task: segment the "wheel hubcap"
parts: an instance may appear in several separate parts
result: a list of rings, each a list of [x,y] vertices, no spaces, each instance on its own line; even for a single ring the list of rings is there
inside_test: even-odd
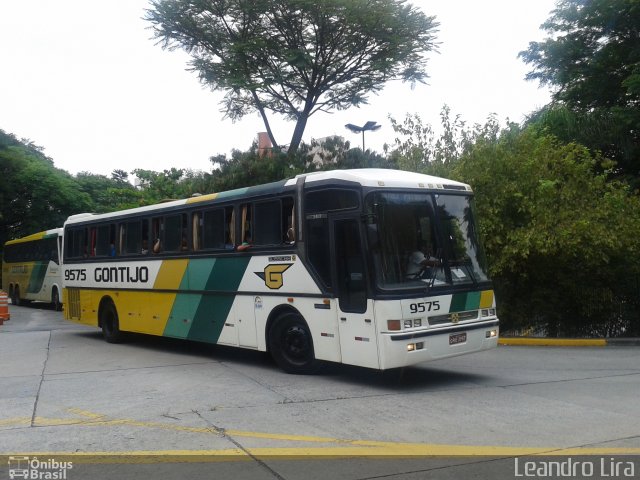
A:
[[[305,358],[308,353],[308,340],[307,335],[304,329],[298,326],[294,326],[285,331],[284,341],[285,349],[288,355],[298,359]]]

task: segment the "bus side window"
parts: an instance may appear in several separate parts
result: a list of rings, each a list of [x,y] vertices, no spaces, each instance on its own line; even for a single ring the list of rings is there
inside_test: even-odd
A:
[[[306,240],[307,244],[307,254],[310,263],[328,289],[332,290],[331,269],[331,262],[329,232],[329,227],[327,214],[316,214],[309,217],[306,222],[307,228]]]
[[[121,247],[124,247],[124,250],[121,250],[121,253],[128,254],[139,254],[142,248],[142,234],[141,221],[132,221],[121,224],[121,233],[124,229],[124,235],[121,235]]]
[[[186,226],[186,214],[177,214],[165,217],[164,246],[164,251],[180,251],[187,247]]]
[[[203,243],[204,248],[209,249],[225,249],[225,234],[226,230],[225,215],[225,211],[221,208],[204,211]]]
[[[94,243],[96,256],[115,256],[115,226],[111,224],[98,226],[92,234],[93,236],[95,233],[95,238]]]
[[[280,245],[283,241],[283,233],[287,231],[282,225],[282,207],[280,199],[271,201],[255,203],[254,208],[255,216],[253,224],[253,241],[255,245]]]

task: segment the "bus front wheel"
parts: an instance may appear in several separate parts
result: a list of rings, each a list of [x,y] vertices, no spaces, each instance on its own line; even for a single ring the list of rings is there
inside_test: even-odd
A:
[[[306,374],[315,372],[318,368],[319,364],[315,358],[312,337],[308,327],[304,319],[299,315],[295,313],[287,313],[278,318],[269,331],[269,348],[271,355],[280,368],[282,368],[285,372],[295,374]]]
[[[104,339],[109,343],[121,343],[125,337],[119,328],[119,323],[117,311],[114,304],[109,301],[102,308],[100,312],[100,320],[103,336]]]

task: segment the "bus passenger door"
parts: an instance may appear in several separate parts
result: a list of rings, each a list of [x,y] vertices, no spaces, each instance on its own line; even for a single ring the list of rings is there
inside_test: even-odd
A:
[[[338,291],[338,318],[342,363],[372,368],[379,368],[376,325],[373,316],[373,302],[367,299],[367,281],[360,229],[360,223],[357,218],[335,219],[333,223],[334,266],[335,284]]]

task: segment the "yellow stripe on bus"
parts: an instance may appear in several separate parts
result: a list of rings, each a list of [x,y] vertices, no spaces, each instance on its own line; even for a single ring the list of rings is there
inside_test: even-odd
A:
[[[208,201],[217,199],[218,193],[211,193],[213,194],[208,194],[190,198],[186,200],[187,205],[188,204],[192,204],[194,203]]]
[[[11,240],[6,242],[6,245],[10,245],[28,242],[43,239],[47,233],[46,231],[42,231],[44,232],[40,232],[32,234],[28,236],[17,239]]]
[[[180,259],[176,260],[167,260],[163,261],[153,286],[154,290],[177,290],[180,286],[183,277],[188,265],[188,259]]]
[[[165,329],[167,321],[176,297],[176,293],[152,292],[120,291],[115,299],[121,330],[161,336]]]
[[[489,308],[493,307],[494,297],[494,292],[491,290],[486,290],[481,292],[480,303],[480,308]]]

